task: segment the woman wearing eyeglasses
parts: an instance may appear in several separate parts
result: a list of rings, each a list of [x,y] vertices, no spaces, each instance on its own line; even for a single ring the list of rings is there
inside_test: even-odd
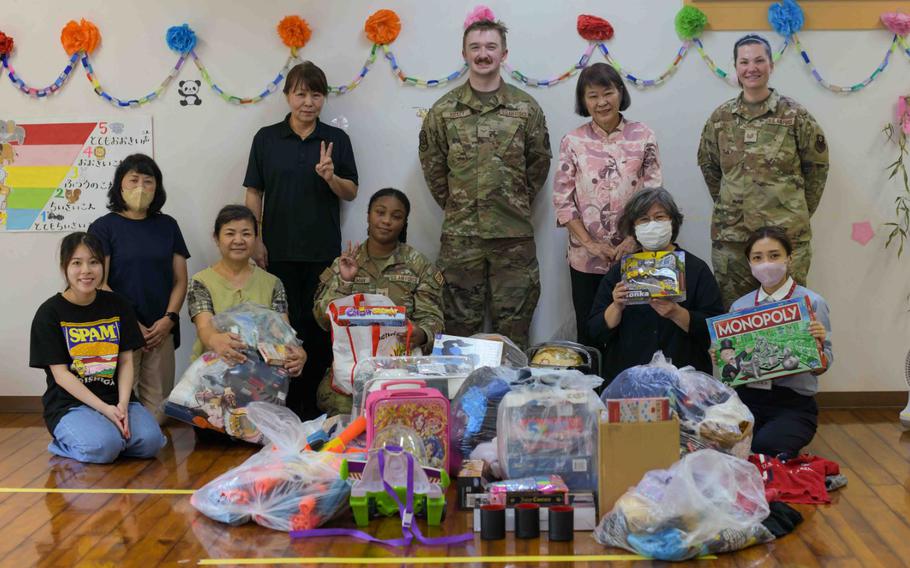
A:
[[[650,362],[655,352],[660,350],[678,367],[689,365],[710,374],[713,366],[709,356],[710,339],[705,319],[725,313],[718,285],[707,263],[686,250],[685,255],[685,275],[686,299],[679,303],[664,299],[652,299],[646,304],[628,305],[629,290],[623,281],[620,263],[615,264],[604,277],[597,292],[588,321],[589,333],[603,349],[604,363],[603,377],[608,381],[627,368]],[[683,251],[675,242],[684,218],[670,193],[665,188],[644,188],[635,193],[626,205],[618,223],[620,232],[625,236],[633,236],[644,251]]]
[[[714,203],[712,223],[712,261],[726,306],[756,287],[743,248],[751,233],[761,227],[771,225],[783,228],[793,243],[792,273],[795,280],[805,286],[811,259],[811,218],[819,204],[828,174],[828,148],[823,131],[809,112],[794,100],[781,95],[767,85],[774,66],[771,47],[763,37],[751,34],[737,40],[734,49],[735,70],[742,92],[716,109],[704,127],[698,152],[698,162]]]

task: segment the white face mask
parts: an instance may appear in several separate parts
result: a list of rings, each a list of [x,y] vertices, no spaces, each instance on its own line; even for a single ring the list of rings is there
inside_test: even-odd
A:
[[[672,222],[668,220],[666,221],[653,221],[635,226],[635,234],[637,239],[645,250],[655,251],[664,249],[670,243],[672,235]]]

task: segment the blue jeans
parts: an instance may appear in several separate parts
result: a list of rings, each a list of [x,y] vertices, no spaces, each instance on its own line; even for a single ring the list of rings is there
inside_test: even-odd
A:
[[[54,431],[54,438],[48,447],[49,451],[56,455],[90,463],[111,463],[121,455],[128,457],[153,458],[166,443],[166,439],[162,433],[154,416],[137,402],[131,402],[128,407],[130,436],[129,440],[124,439],[116,425],[103,415],[85,404],[69,410],[58,423]]]

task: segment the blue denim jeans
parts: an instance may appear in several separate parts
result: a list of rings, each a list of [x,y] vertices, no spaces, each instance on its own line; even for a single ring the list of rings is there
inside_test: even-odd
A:
[[[54,431],[54,438],[48,447],[49,451],[56,455],[90,463],[111,463],[120,456],[143,458],[153,458],[167,441],[153,415],[137,402],[131,402],[128,409],[129,413],[130,440],[124,439],[118,428],[105,416],[88,406],[84,405],[70,409],[57,424]]]

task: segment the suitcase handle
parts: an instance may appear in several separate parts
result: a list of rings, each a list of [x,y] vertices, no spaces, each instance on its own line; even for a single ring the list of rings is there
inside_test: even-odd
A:
[[[421,388],[426,387],[426,382],[422,380],[413,379],[409,380],[402,380],[383,382],[380,387],[380,390],[386,390],[387,387],[391,386],[404,384],[415,385]]]

